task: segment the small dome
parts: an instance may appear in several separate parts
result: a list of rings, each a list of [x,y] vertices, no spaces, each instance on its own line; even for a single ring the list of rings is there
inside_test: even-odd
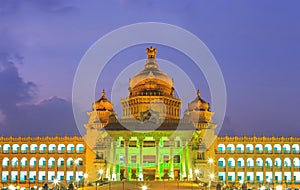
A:
[[[105,97],[105,93],[104,89],[103,89],[101,98],[94,103],[93,106],[93,110],[100,111],[113,111],[113,104]]]
[[[190,104],[189,102],[188,109],[190,111],[195,110],[206,111],[210,111],[210,107],[209,103],[208,103],[204,100],[201,98],[200,94],[200,90],[197,91],[197,96]]]
[[[165,73],[159,69],[155,59],[157,50],[151,46],[151,47],[146,49],[146,50],[148,57],[144,69],[137,74],[132,78],[130,79],[129,86],[129,90],[134,92],[138,94],[141,94],[142,92],[151,91],[155,91],[160,94],[163,95],[172,95],[174,91],[173,86],[173,80]]]

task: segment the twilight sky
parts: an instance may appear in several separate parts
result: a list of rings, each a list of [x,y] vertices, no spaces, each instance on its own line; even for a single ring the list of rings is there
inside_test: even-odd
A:
[[[71,100],[73,79],[81,58],[92,44],[104,35],[115,29],[130,24],[141,22],[163,22],[179,26],[193,33],[207,45],[217,60],[223,73],[227,90],[227,111],[221,134],[226,135],[253,135],[298,136],[300,132],[299,116],[300,98],[300,22],[299,1],[222,1],[173,1],[140,0],[98,1],[70,1],[54,0],[34,1],[0,0],[0,135],[8,136],[31,135],[73,135],[78,133],[73,117]],[[121,52],[111,60],[104,70],[99,79],[96,96],[100,96],[102,88],[106,89],[110,98],[111,87],[118,74],[129,64],[145,58],[144,50],[148,44],[130,48]],[[196,71],[191,61],[180,53],[170,48],[156,45],[159,50],[158,57],[175,63],[184,70],[194,82],[196,88],[200,88],[202,96],[209,101],[210,97],[210,92],[204,77]],[[115,108],[120,103],[115,101]],[[158,32],[154,27],[152,32]]]

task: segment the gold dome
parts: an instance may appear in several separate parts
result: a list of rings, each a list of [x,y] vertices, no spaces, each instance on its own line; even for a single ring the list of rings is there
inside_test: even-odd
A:
[[[197,91],[197,96],[192,102],[188,104],[188,110],[190,111],[195,110],[206,111],[210,111],[210,107],[209,103],[208,103],[204,100],[201,98],[200,94],[200,90]]]
[[[132,78],[130,79],[129,86],[129,90],[131,95],[142,95],[148,92],[152,92],[154,96],[155,95],[173,95],[174,90],[173,85],[173,80],[165,73],[159,69],[155,59],[156,55],[157,49],[152,47],[146,49],[147,54],[148,58],[144,67],[144,69],[137,74]]]
[[[101,98],[94,103],[93,106],[93,110],[100,111],[113,111],[113,104],[105,97],[105,93],[104,89],[103,89]]]

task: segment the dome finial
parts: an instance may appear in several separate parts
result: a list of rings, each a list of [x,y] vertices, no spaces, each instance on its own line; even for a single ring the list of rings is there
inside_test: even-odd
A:
[[[197,92],[197,96],[200,97],[200,90],[198,88]]]
[[[153,58],[157,57],[156,56],[157,49],[152,47],[151,45],[150,48],[146,48],[146,52],[148,57],[148,59]]]
[[[105,90],[103,88],[102,93],[102,97],[105,97]]]

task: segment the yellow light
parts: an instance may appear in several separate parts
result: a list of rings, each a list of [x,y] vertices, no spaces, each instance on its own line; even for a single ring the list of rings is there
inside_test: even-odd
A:
[[[83,177],[86,178],[84,179],[88,178],[88,174],[86,173],[85,172]]]
[[[104,172],[103,169],[101,169],[98,171],[101,176]]]
[[[198,174],[199,174],[199,169],[195,169],[195,173]]]
[[[214,179],[215,177],[215,175],[213,174],[211,174],[209,175],[210,179]]]
[[[209,158],[208,161],[208,163],[212,164],[214,161],[212,158]]]
[[[145,185],[143,185],[142,188],[142,190],[147,190],[147,186]]]
[[[59,181],[57,180],[59,179],[54,179],[53,182],[56,186],[57,185]]]
[[[239,183],[242,184],[243,184],[243,180],[240,180]]]
[[[74,162],[77,166],[79,162],[79,161],[77,158]]]
[[[15,186],[14,188],[14,185],[10,185],[7,187],[11,190],[14,190]]]

